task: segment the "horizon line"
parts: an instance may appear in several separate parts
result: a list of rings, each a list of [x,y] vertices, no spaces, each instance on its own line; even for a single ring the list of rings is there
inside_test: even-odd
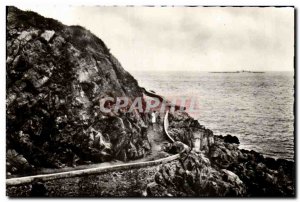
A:
[[[141,72],[218,72],[222,73],[223,72],[232,72],[243,71],[243,70],[233,70],[227,71],[229,70],[219,71],[210,71],[194,70],[127,70],[125,71]],[[267,70],[245,70],[244,71],[257,72],[296,72],[293,70],[271,70],[273,71]]]

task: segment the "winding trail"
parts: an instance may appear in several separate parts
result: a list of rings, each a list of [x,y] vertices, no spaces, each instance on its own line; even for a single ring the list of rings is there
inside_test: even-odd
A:
[[[169,154],[163,151],[163,147],[162,146],[167,143],[169,143],[169,142],[163,131],[163,126],[161,125],[157,125],[153,127],[155,128],[150,128],[147,132],[148,139],[150,143],[151,147],[150,155],[149,155],[144,158],[140,159],[142,161],[152,160],[162,158],[168,156],[169,156]]]

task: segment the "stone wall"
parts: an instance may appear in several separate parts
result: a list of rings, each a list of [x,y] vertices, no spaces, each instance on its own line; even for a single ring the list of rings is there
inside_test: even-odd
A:
[[[51,197],[70,197],[75,196],[79,197],[106,196],[141,196],[146,189],[148,183],[153,181],[155,173],[157,172],[162,165],[170,166],[178,161],[179,154],[153,161],[138,163],[131,163],[115,166],[89,169],[60,173],[34,176],[10,179],[6,181],[7,196],[12,197],[50,196]]]

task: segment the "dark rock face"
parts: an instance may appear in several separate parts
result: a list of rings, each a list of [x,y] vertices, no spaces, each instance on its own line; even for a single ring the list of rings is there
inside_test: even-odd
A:
[[[184,111],[179,110],[169,114],[169,126],[168,131],[170,135],[175,141],[179,141],[183,143],[191,148],[197,148],[207,154],[214,143],[214,136],[212,131],[206,128],[202,125],[196,120],[192,118],[189,114]]]
[[[211,161],[213,167],[218,168],[224,168],[231,171],[237,175],[244,183],[247,188],[247,195],[250,196],[268,197],[277,196],[288,196],[290,197],[295,195],[295,189],[294,162],[289,161],[281,159],[276,160],[268,157],[266,158],[262,155],[252,150],[251,151],[243,150],[239,150],[237,144],[232,144],[225,142],[225,137],[215,137],[216,141],[211,150],[209,157]]]
[[[239,140],[236,136],[226,135],[224,138],[224,142],[227,143],[231,143],[240,144]]]
[[[119,62],[110,54],[109,50],[103,42],[87,30],[79,26],[66,26],[52,19],[48,19],[31,12],[23,12],[14,7],[7,7],[7,63],[6,67],[7,91],[7,98],[6,102],[7,110],[7,149],[21,155],[31,167],[58,167],[86,161],[99,162],[115,159],[125,160],[140,158],[149,150],[149,145],[145,145],[147,138],[141,132],[141,127],[145,124],[139,113],[135,111],[130,114],[122,114],[115,112],[104,114],[99,109],[99,101],[107,96],[114,97],[126,96],[130,98],[141,97],[143,92],[133,77],[123,69]],[[17,160],[8,160],[8,174],[19,174],[23,172]]]
[[[295,196],[295,186],[294,163],[290,161],[284,160],[276,160],[276,162],[281,162],[276,164],[280,166],[275,170],[271,167],[268,167],[267,164],[262,156],[255,152],[252,151],[248,152],[243,152],[243,155],[249,160],[245,162],[239,162],[231,165],[228,169],[234,172],[244,181],[248,188],[249,195],[263,197],[268,196],[272,197],[279,196],[289,196],[287,197]],[[285,168],[284,164],[288,164],[291,165]]]
[[[213,135],[211,131],[203,126],[199,124],[199,122],[191,117],[189,114],[184,111],[179,111],[179,110],[169,114],[169,130],[168,128],[169,133],[175,141],[180,141],[191,147],[193,147],[193,143],[195,140],[194,136],[194,132],[201,132],[206,136],[208,136]]]

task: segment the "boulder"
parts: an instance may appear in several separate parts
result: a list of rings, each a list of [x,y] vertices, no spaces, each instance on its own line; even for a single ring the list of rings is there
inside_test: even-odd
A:
[[[232,136],[228,134],[228,136],[227,134],[224,138],[224,142],[229,143],[230,143],[233,144],[231,143],[240,144],[239,140],[236,136]]]
[[[43,38],[48,42],[49,42],[55,33],[55,31],[51,30],[45,30],[44,33],[41,34],[42,39]]]

